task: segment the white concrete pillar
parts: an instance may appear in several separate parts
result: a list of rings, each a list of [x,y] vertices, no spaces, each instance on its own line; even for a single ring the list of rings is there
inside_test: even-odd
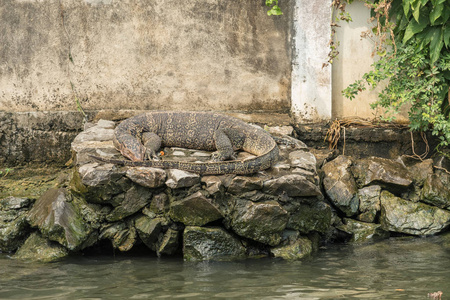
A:
[[[318,0],[312,1],[296,0],[294,11],[294,25],[293,42],[294,46],[292,67],[291,110],[296,122],[305,123],[318,122],[322,120],[327,120],[331,118],[332,107],[331,66],[322,67],[328,59],[329,48],[328,45],[331,35],[331,29],[330,24],[332,15],[331,0]]]

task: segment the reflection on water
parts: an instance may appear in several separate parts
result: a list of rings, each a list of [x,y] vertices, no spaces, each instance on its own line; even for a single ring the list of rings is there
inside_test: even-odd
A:
[[[444,299],[450,296],[450,251],[440,237],[418,239],[392,239],[375,244],[362,246],[342,245],[330,246],[307,260],[292,262],[270,259],[247,260],[242,262],[213,262],[187,263],[179,259],[147,257],[112,257],[98,256],[70,258],[58,263],[46,264],[24,263],[11,259],[5,254],[0,254],[0,299],[178,299],[206,299],[213,298],[232,299],[427,299],[427,293],[442,290]]]

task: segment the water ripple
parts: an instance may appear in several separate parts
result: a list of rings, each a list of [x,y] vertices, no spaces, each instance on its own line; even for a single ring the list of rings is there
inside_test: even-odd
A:
[[[58,263],[46,264],[25,263],[11,259],[6,255],[0,253],[0,299],[143,299],[209,299],[213,298],[232,299],[425,299],[427,293],[442,290],[446,296],[450,293],[450,288],[447,284],[450,279],[450,251],[436,238],[404,240],[400,239],[391,239],[380,243],[368,245],[344,245],[332,246],[309,259],[297,262],[289,262],[272,259],[249,260],[241,262],[213,262],[187,263],[179,259],[159,259],[155,257],[74,257]]]

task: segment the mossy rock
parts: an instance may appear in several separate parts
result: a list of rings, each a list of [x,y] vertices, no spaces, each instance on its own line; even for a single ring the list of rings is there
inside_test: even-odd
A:
[[[389,232],[382,229],[380,224],[369,223],[358,221],[352,219],[344,218],[344,223],[336,228],[352,235],[351,241],[355,243],[362,243],[370,241],[379,240],[384,239],[389,237]]]
[[[181,200],[175,201],[171,203],[170,214],[171,219],[176,222],[180,222],[188,226],[201,226],[217,220],[223,218],[222,214],[217,207],[213,204],[211,200],[207,198],[199,191],[199,192],[189,196]]]
[[[189,226],[185,228],[183,235],[183,254],[184,260],[189,261],[216,260],[231,260],[242,259],[246,257],[246,249],[242,246],[241,242],[223,229],[219,227],[207,227]]]
[[[239,235],[267,245],[274,246],[278,245],[281,240],[281,234],[286,227],[288,220],[288,212],[275,201],[259,202],[255,203],[251,201],[238,199],[231,217],[231,229]]]
[[[19,249],[13,257],[20,260],[32,261],[47,262],[51,262],[60,260],[69,255],[69,251],[64,247],[57,243],[51,241],[45,238],[38,232],[34,232],[28,237],[23,245]]]
[[[287,228],[298,230],[303,233],[306,234],[313,231],[324,233],[328,231],[331,225],[332,221],[332,212],[331,207],[326,203],[317,199],[311,203],[289,203],[283,207],[289,212],[289,220],[287,226]]]
[[[280,258],[287,260],[298,260],[308,256],[313,252],[313,245],[311,240],[306,237],[298,237],[298,238],[285,244],[275,247],[270,250],[271,254],[275,257]]]
[[[43,235],[51,240],[59,243],[72,251],[80,250],[84,246],[89,246],[84,243],[93,232],[93,228],[84,220],[82,210],[87,208],[84,200],[72,196],[64,187],[59,189],[50,189],[39,198],[29,212],[28,217],[29,222],[32,227],[37,227]]]
[[[440,232],[447,228],[450,224],[450,212],[436,207],[421,203],[416,203],[399,198],[384,190],[381,194],[381,214],[380,219],[382,227],[384,230],[416,235],[432,235]]]

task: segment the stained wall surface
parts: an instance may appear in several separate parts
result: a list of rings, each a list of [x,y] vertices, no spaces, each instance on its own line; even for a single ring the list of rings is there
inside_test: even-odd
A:
[[[0,0],[0,110],[11,111],[75,110],[77,98],[84,109],[166,109],[181,110],[186,109],[228,111],[268,111],[287,112],[290,108],[291,60],[290,29],[292,0],[284,0],[280,3],[284,13],[283,17],[267,17],[265,1],[259,0],[236,1],[228,0],[58,0]]]
[[[332,116],[335,118],[340,118],[357,117],[367,119],[371,119],[380,113],[370,108],[370,103],[376,101],[380,88],[375,90],[366,90],[357,95],[354,100],[349,100],[342,95],[342,90],[357,80],[361,79],[363,75],[371,70],[371,66],[377,58],[372,55],[374,45],[373,41],[367,38],[361,38],[361,34],[371,29],[373,25],[370,20],[370,10],[361,2],[356,1],[346,7],[346,11],[350,14],[353,21],[348,23],[340,21],[336,30],[335,40],[339,43],[338,49],[339,53],[338,57],[334,61],[332,67]]]

